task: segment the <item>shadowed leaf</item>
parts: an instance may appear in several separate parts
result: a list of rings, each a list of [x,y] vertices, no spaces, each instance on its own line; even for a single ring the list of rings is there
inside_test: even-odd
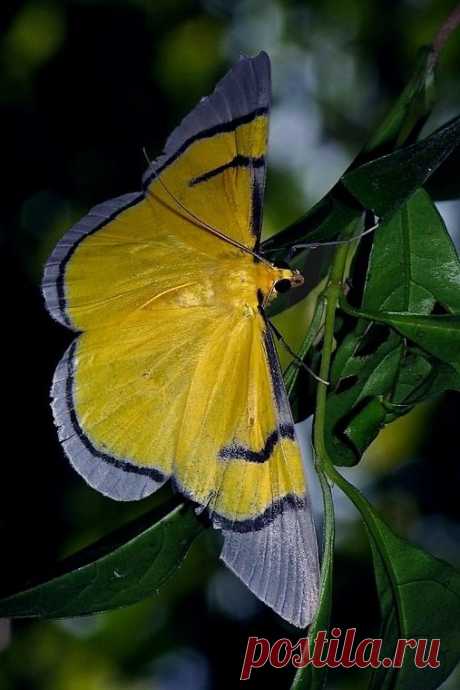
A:
[[[193,541],[203,529],[195,516],[192,508],[180,505],[158,519],[157,510],[154,515],[145,516],[131,525],[114,534],[111,539],[105,539],[93,547],[86,549],[62,563],[59,572],[22,591],[0,600],[0,617],[30,617],[51,618],[76,616],[120,607],[135,603],[152,594],[172,575],[182,562]],[[146,527],[146,520],[150,520],[150,526]]]
[[[457,117],[426,138],[414,144],[397,150],[390,154],[383,156],[350,171],[343,176],[344,185],[364,207],[373,211],[380,217],[389,218],[419,188],[424,185],[433,173],[447,158],[460,143],[460,117]]]
[[[400,210],[378,228],[373,239],[362,297],[362,309],[351,311],[356,318],[367,312],[368,321],[359,318],[353,330],[344,337],[335,354],[331,374],[332,384],[327,401],[326,443],[336,464],[349,465],[356,463],[383,425],[408,412],[412,405],[458,384],[455,361],[459,361],[454,331],[457,327],[457,318],[446,315],[428,317],[439,305],[447,311],[460,312],[460,265],[453,243],[435,206],[424,190],[418,190]],[[407,322],[406,312],[425,315],[421,323]],[[426,352],[411,352],[404,336],[410,339]],[[442,376],[436,371],[444,361]],[[393,326],[399,333],[392,332],[385,326]],[[390,317],[389,311],[399,312]]]
[[[434,557],[396,535],[376,513],[366,499],[357,489],[342,478],[337,482],[361,513],[367,529],[372,549],[376,579],[382,615],[381,635],[384,641],[381,656],[393,657],[398,638],[427,638],[429,642],[434,638],[440,639],[439,668],[433,669],[428,667],[422,670],[415,667],[413,652],[407,650],[402,668],[379,669],[375,671],[369,690],[403,690],[419,688],[423,677],[423,690],[434,690],[447,678],[460,659],[460,631],[458,624],[460,613],[460,573],[446,562]],[[425,605],[429,605],[429,612]]]
[[[391,326],[404,336],[410,339],[424,350],[445,363],[451,366],[460,374],[460,315],[422,315],[393,312],[370,312],[358,311],[360,315],[371,320],[384,323]]]

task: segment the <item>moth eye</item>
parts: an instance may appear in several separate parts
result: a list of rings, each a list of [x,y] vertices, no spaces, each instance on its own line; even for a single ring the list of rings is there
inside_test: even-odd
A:
[[[277,293],[284,293],[288,292],[291,288],[291,284],[290,280],[286,279],[282,279],[277,281],[276,280],[275,286],[274,286]]]

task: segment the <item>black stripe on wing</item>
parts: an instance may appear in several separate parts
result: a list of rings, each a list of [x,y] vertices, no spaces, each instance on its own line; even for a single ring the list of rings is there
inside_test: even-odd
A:
[[[194,178],[189,182],[189,186],[194,186],[221,174],[227,170],[233,168],[243,167],[244,168],[257,168],[265,165],[265,156],[255,157],[249,157],[241,155],[237,155],[230,161],[216,168],[210,170]]]
[[[264,528],[273,522],[279,516],[289,511],[304,510],[307,504],[306,497],[302,497],[292,494],[288,494],[270,504],[264,512],[252,518],[241,520],[228,519],[214,512],[210,515],[214,525],[224,530],[240,533],[254,532]]]
[[[221,133],[233,132],[240,126],[251,122],[263,115],[267,115],[269,111],[268,107],[259,107],[249,113],[225,122],[217,124],[211,127],[203,129],[184,141],[178,149],[164,159],[159,159],[159,165],[153,165],[154,170],[147,170],[142,180],[144,189],[147,189],[151,182],[163,171],[183,154],[191,145],[197,141],[213,137]]]
[[[253,168],[252,199],[252,208],[251,229],[253,234],[256,238],[254,249],[255,252],[259,252],[262,225],[263,202],[265,183],[265,166],[260,166],[257,168]]]
[[[263,317],[267,327],[264,333],[264,342],[273,388],[273,392],[275,397],[278,413],[279,422],[281,427],[293,425],[292,415],[285,387],[277,353],[270,329],[268,327],[266,314],[260,306],[259,310]]]
[[[270,62],[266,53],[262,52],[253,58],[242,58],[223,78],[217,85],[212,94],[200,101],[168,138],[163,154],[156,160],[152,162],[143,177],[143,187],[148,187],[155,177],[185,152],[187,148],[197,140],[211,138],[225,132],[234,132],[239,126],[250,123],[260,116],[269,117],[271,94]],[[262,205],[265,182],[265,166],[253,167],[253,178],[251,187],[252,207],[251,231],[255,238],[255,248],[259,248],[262,212]]]
[[[283,438],[295,439],[295,432],[292,424],[283,424],[268,436],[264,445],[261,449],[256,451],[248,448],[240,444],[236,443],[231,444],[221,449],[219,456],[222,459],[243,459],[249,462],[262,463],[268,461],[272,455],[277,443]]]

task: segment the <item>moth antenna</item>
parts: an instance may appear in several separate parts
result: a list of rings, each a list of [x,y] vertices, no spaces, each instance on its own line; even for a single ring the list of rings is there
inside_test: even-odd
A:
[[[237,241],[229,237],[220,230],[210,225],[201,219],[186,207],[168,188],[161,178],[161,175],[156,175],[154,179],[158,181],[167,193],[181,209],[193,219],[201,227],[220,239],[236,247],[242,251],[251,255],[267,265],[271,266],[270,262],[249,248]],[[144,152],[148,161],[148,158],[144,148]],[[149,191],[147,192],[153,197],[152,193]]]
[[[149,157],[146,147],[142,147],[142,152],[147,163],[149,167],[152,165],[152,162],[150,158]]]
[[[270,327],[278,339],[283,345],[287,351],[294,359],[297,365],[303,368],[316,380],[324,385],[329,386],[330,382],[324,379],[319,376],[293,351],[280,332],[274,325],[270,320],[267,320]]]
[[[360,233],[347,239],[341,240],[323,242],[296,244],[291,247],[289,253],[291,259],[293,255],[298,249],[314,249],[326,246],[335,246],[349,243],[355,240],[361,239],[363,237],[375,231],[379,226],[380,221],[376,216],[376,221],[374,225]]]
[[[273,293],[275,289],[275,284],[274,282],[271,286],[269,291],[264,299],[262,307],[264,308],[269,304],[271,296]]]

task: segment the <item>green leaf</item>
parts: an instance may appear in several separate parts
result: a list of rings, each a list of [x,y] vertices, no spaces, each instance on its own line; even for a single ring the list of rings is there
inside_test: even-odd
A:
[[[158,511],[148,514],[128,527],[116,532],[110,539],[106,539],[62,563],[59,573],[48,577],[41,582],[0,600],[0,617],[37,617],[44,618],[71,617],[120,607],[135,603],[157,592],[160,586],[172,575],[182,562],[193,541],[203,529],[190,506],[179,505],[158,520]]]
[[[425,389],[423,392],[424,398],[428,398],[438,396],[443,392],[451,390],[451,391],[460,390],[460,373],[448,364],[441,363],[437,363],[430,376],[424,383]]]
[[[389,218],[419,188],[423,186],[432,174],[460,143],[460,117],[457,117],[426,138],[412,145],[399,149],[392,153],[376,159],[346,173],[342,178],[344,186],[365,208],[373,211],[380,217]]]
[[[426,356],[425,353],[415,352],[406,347],[404,351],[403,358],[394,387],[391,397],[391,401],[387,400],[385,404],[388,413],[385,421],[391,421],[405,412],[401,407],[411,409],[412,405],[428,397],[428,388],[432,387],[431,379],[435,370],[433,365]]]
[[[392,387],[399,369],[403,348],[400,338],[395,334],[388,335],[372,354],[360,354],[360,349],[369,332],[361,333],[357,331],[346,337],[336,354],[331,371],[331,386],[328,392],[326,410],[325,441],[327,449],[335,464],[351,466],[359,461],[364,448],[365,436],[371,441],[381,428],[381,415],[375,413],[375,409],[367,409],[373,398],[384,396]],[[365,415],[354,424],[353,419],[361,413]],[[364,431],[363,424],[366,420],[370,426]]]
[[[261,250],[271,261],[289,261],[292,247],[298,244],[331,241],[342,235],[348,226],[362,219],[364,210],[371,209],[381,218],[389,219],[429,178],[438,167],[460,143],[460,118],[457,118],[435,132],[429,137],[413,145],[401,148],[392,153],[375,159],[356,168],[352,166],[330,192],[303,217],[287,228],[262,243]],[[269,315],[273,315],[288,308],[304,297],[324,276],[333,254],[330,247],[324,245],[308,253],[302,252],[292,264],[295,268],[300,268],[305,278],[304,286],[275,301],[271,307]]]
[[[418,190],[401,210],[379,228],[375,235],[370,257],[362,303],[363,308],[370,310],[391,310],[423,313],[430,314],[434,307],[455,311],[460,310],[460,263],[454,246],[442,219],[428,194],[423,190]],[[410,353],[405,350],[392,395],[392,402],[400,405],[417,402],[448,389],[457,387],[455,372],[445,369],[438,377],[437,366],[421,353]],[[394,408],[395,414],[386,416],[386,422],[410,410],[410,406]]]
[[[403,690],[417,687],[422,673],[424,690],[434,690],[448,677],[460,659],[460,632],[457,624],[460,613],[460,573],[447,563],[433,556],[395,535],[383,521],[375,515],[372,529],[380,531],[381,540],[378,546],[375,538],[371,538],[377,584],[385,633],[385,647],[382,653],[392,656],[397,640],[401,638],[427,638],[430,642],[434,637],[441,640],[438,669],[426,668],[422,671],[415,667],[410,652],[401,669],[380,669],[375,673],[372,688],[390,688],[394,690]],[[383,542],[387,560],[383,568],[381,554]],[[429,616],[421,603],[429,601]]]
[[[408,349],[406,353],[407,364],[401,367],[393,393],[391,402],[387,400],[385,406],[387,413],[385,424],[389,422],[408,411],[417,403],[435,397],[447,391],[460,390],[460,373],[448,364],[443,363],[430,357],[425,353],[418,351],[413,352]]]
[[[319,630],[329,630],[332,603],[333,555],[334,555],[335,525],[334,508],[331,489],[327,479],[323,472],[318,468],[318,476],[323,494],[324,516],[324,544],[321,568],[320,595],[320,600],[318,612],[308,631],[308,642],[311,654],[316,636]],[[322,690],[326,687],[327,675],[327,667],[318,668],[308,665],[299,669],[296,674],[290,690]]]
[[[449,564],[431,555],[396,535],[376,513],[362,494],[335,471],[334,479],[359,510],[366,525],[371,545],[382,616],[382,636],[384,640],[383,654],[392,658],[398,638],[424,638],[441,640],[439,659],[441,663],[438,669],[425,668],[422,672],[414,666],[412,653],[406,652],[405,661],[401,669],[386,669],[382,667],[375,672],[369,690],[406,690],[421,687],[421,673],[423,673],[423,690],[434,690],[447,678],[460,659],[460,631],[458,624],[460,613],[460,573]],[[425,601],[429,606],[429,616],[425,605]]]
[[[356,414],[343,431],[344,436],[349,440],[358,454],[362,455],[366,449],[377,436],[384,423],[387,416],[387,410],[385,406],[378,397],[374,397],[363,407]]]
[[[401,329],[391,333],[387,326],[397,327],[381,316],[380,310],[424,314],[429,315],[433,309],[460,312],[460,265],[453,243],[437,210],[426,192],[420,188],[388,221],[382,223],[375,233],[364,286],[361,310],[347,310],[358,319],[353,330],[344,337],[335,354],[331,372],[331,386],[327,400],[326,445],[335,462],[341,465],[351,465],[357,462],[367,446],[376,436],[383,425],[410,411],[412,405],[449,388],[458,387],[457,373],[445,356],[452,356],[455,347],[453,343],[449,346],[447,330],[444,337],[447,347],[444,358],[443,373],[438,376],[437,368],[442,364],[428,355],[438,355],[438,360],[442,359],[438,350],[434,352],[432,339],[414,340],[426,353],[409,351]],[[376,323],[370,324],[358,318],[365,313]]]
[[[354,310],[354,314],[374,321],[384,323],[394,328],[400,333],[443,362],[452,366],[460,374],[460,315],[422,315],[393,312],[368,312]]]
[[[417,190],[404,206],[388,222],[381,225],[375,233],[367,274],[362,306],[366,310],[403,311],[430,314],[436,303],[450,311],[460,311],[460,264],[455,248],[442,219],[429,196],[424,190]]]

